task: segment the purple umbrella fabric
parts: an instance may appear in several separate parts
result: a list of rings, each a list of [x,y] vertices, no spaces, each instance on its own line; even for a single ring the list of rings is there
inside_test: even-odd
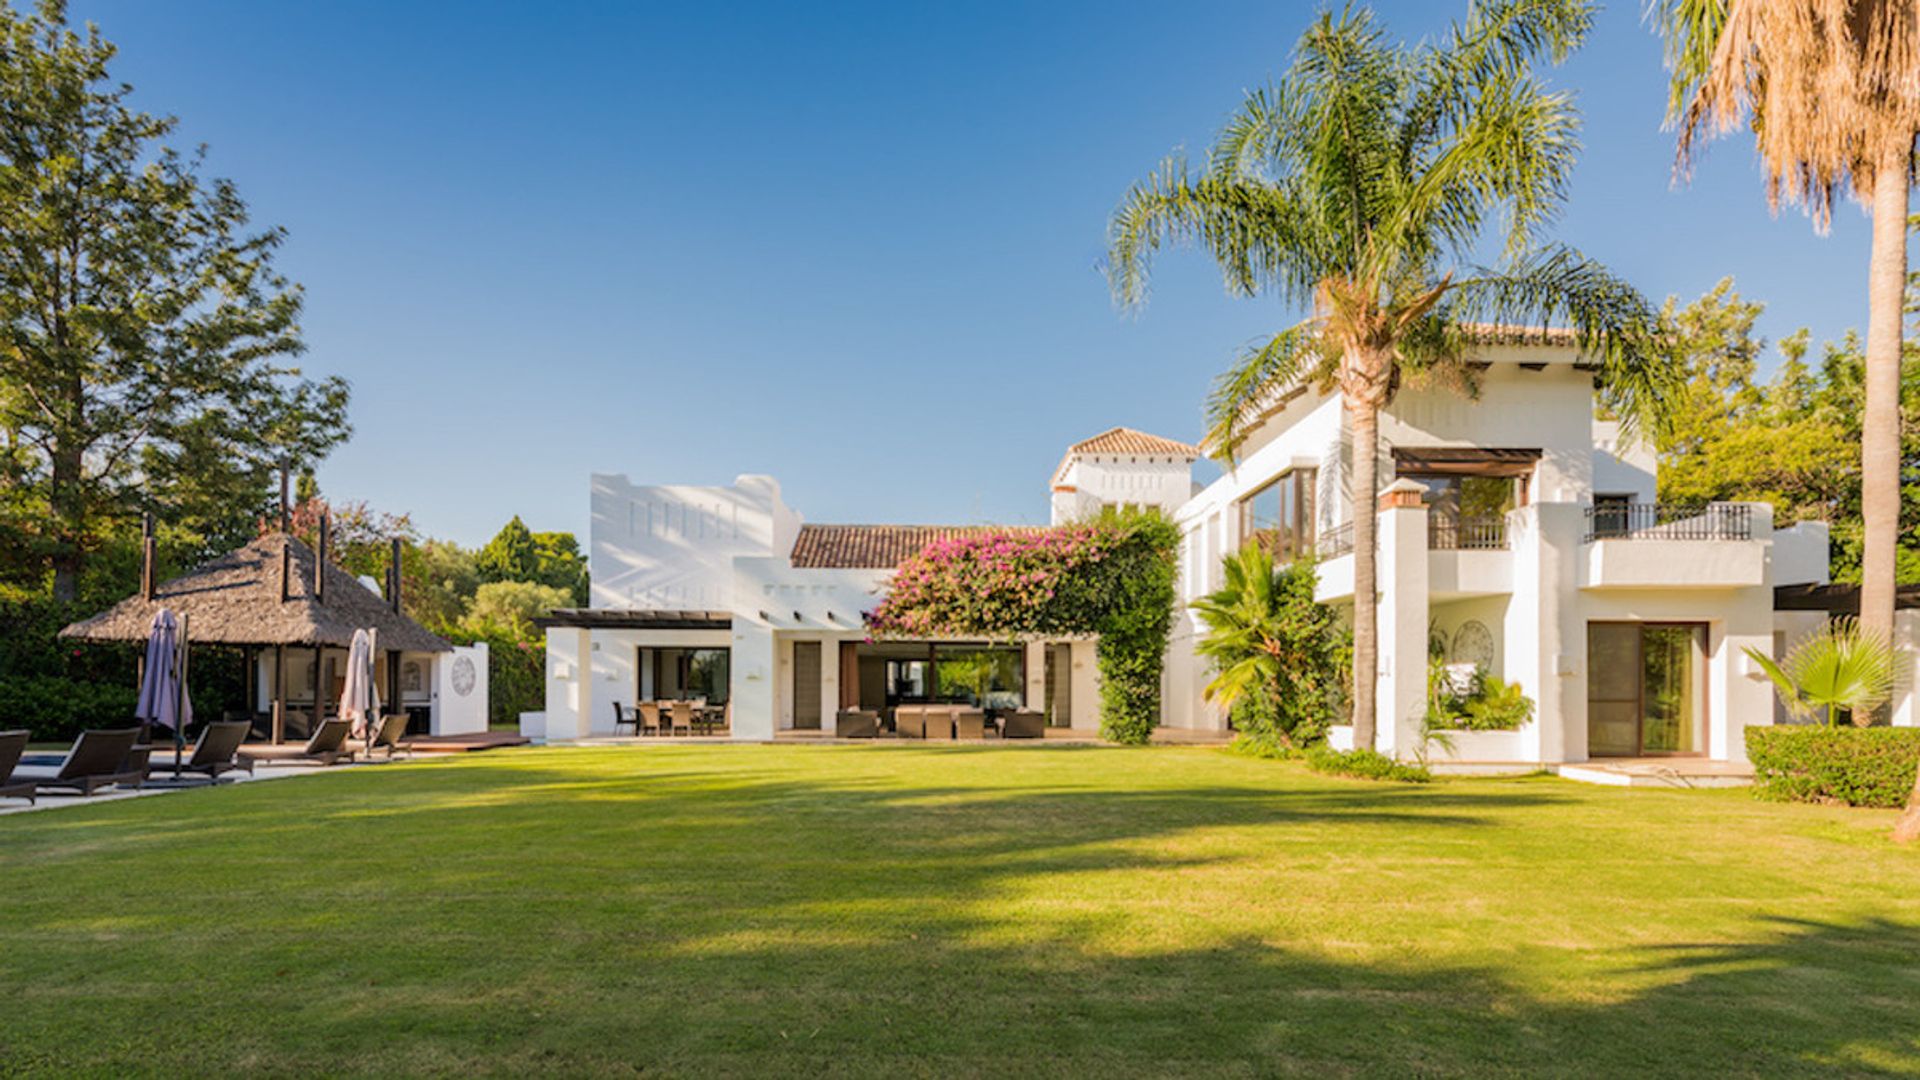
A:
[[[191,699],[179,682],[179,654],[184,645],[180,635],[180,621],[170,609],[162,608],[155,615],[146,649],[144,671],[135,713],[136,719],[164,726],[178,733],[193,722]]]

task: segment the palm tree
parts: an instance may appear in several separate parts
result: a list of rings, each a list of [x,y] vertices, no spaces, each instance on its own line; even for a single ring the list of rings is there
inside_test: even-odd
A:
[[[1311,313],[1250,350],[1217,383],[1209,405],[1209,448],[1231,463],[1260,407],[1289,386],[1307,383],[1340,393],[1353,440],[1350,482],[1355,567],[1353,727],[1356,746],[1374,745],[1377,650],[1375,532],[1379,414],[1407,379],[1438,379],[1473,389],[1473,355],[1489,324],[1569,325],[1582,352],[1599,365],[1606,402],[1633,435],[1654,419],[1675,375],[1650,349],[1655,314],[1640,293],[1575,250],[1539,242],[1563,201],[1576,156],[1578,120],[1569,95],[1547,89],[1533,70],[1542,57],[1556,63],[1585,38],[1593,9],[1584,0],[1487,0],[1435,44],[1390,44],[1366,8],[1322,13],[1300,39],[1287,72],[1273,88],[1250,94],[1223,130],[1198,174],[1174,158],[1129,193],[1110,223],[1109,278],[1122,306],[1144,302],[1152,258],[1165,243],[1198,240],[1220,265],[1231,293],[1273,295]],[[1505,243],[1494,267],[1476,263],[1491,233]]]
[[[1195,650],[1210,661],[1215,675],[1204,688],[1205,697],[1231,710],[1244,700],[1256,706],[1248,711],[1250,725],[1241,732],[1270,737],[1289,748],[1318,739],[1337,716],[1344,672],[1335,659],[1339,637],[1332,613],[1314,600],[1315,575],[1309,564],[1277,568],[1268,547],[1255,541],[1224,560],[1224,586],[1190,605],[1207,627]]]
[[[1678,170],[1683,176],[1705,139],[1748,121],[1766,173],[1768,202],[1776,211],[1782,198],[1805,205],[1818,231],[1826,231],[1835,198],[1850,189],[1872,214],[1861,484],[1863,529],[1861,623],[1865,631],[1892,641],[1900,487],[1900,396],[1903,304],[1907,273],[1907,225],[1915,140],[1920,133],[1920,4],[1913,0],[1662,0],[1654,14],[1665,39],[1672,78],[1669,116],[1679,124]],[[1896,830],[1896,840],[1920,837],[1920,777],[1917,773],[1914,793]]]

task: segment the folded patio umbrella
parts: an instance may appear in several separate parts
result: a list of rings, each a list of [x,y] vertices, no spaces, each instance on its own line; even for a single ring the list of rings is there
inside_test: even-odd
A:
[[[184,730],[193,720],[192,707],[186,684],[188,651],[186,619],[163,607],[154,616],[147,645],[135,716],[144,722],[166,726],[173,731],[177,765],[184,743]]]
[[[339,715],[352,723],[352,734],[356,737],[370,737],[379,714],[381,705],[374,677],[375,642],[372,633],[365,629],[355,630],[350,646]]]

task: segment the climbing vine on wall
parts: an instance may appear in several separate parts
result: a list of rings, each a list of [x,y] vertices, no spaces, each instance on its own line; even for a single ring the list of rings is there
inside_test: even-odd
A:
[[[900,565],[884,602],[868,616],[868,626],[877,637],[981,637],[996,639],[1098,635],[1096,650],[1101,678],[1101,729],[1103,737],[1120,743],[1144,744],[1158,721],[1162,672],[1174,600],[1174,557],[1179,538],[1176,528],[1157,512],[1108,510],[1093,520],[1042,530],[989,531],[935,542]]]

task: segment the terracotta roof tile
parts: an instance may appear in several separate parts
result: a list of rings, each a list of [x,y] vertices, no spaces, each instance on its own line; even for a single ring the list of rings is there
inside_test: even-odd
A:
[[[854,525],[808,524],[801,527],[790,557],[793,567],[820,569],[895,569],[906,559],[933,542],[988,532],[1041,532],[1040,528],[985,525],[963,526],[916,525]]]
[[[1116,427],[1068,447],[1068,454],[1097,454],[1173,456],[1194,459],[1202,455],[1200,449],[1195,446],[1124,427]]]

